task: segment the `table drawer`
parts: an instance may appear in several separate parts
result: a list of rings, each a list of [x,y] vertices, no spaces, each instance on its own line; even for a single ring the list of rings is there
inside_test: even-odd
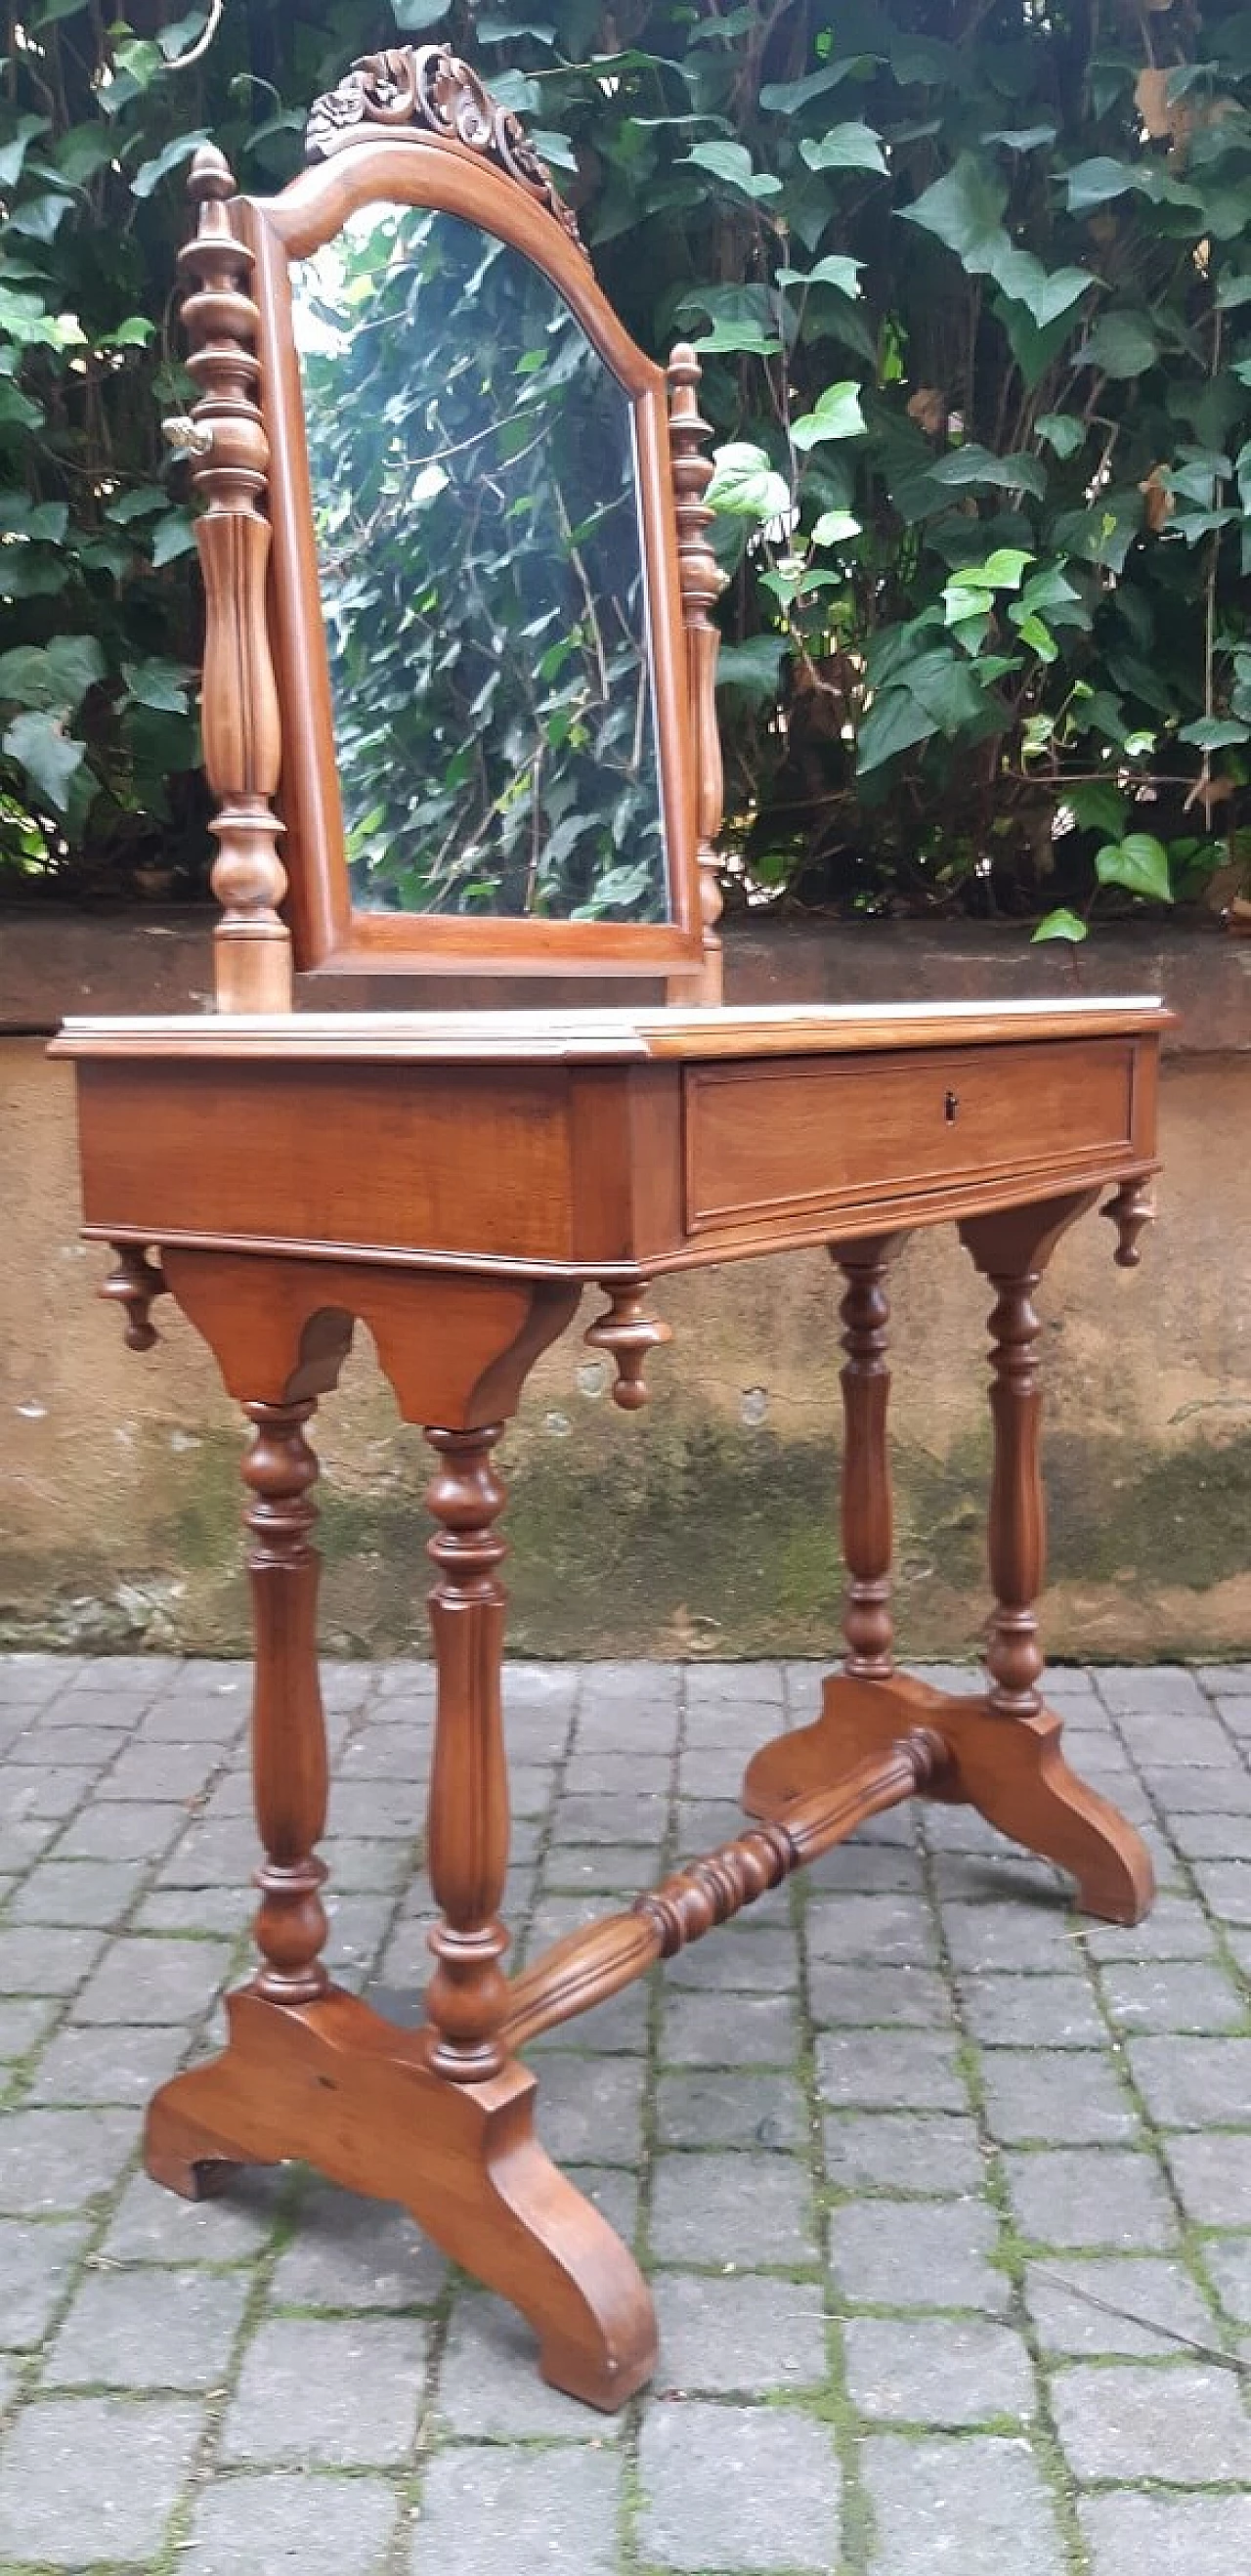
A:
[[[810,1212],[904,1194],[924,1198],[1011,1176],[1082,1178],[1137,1151],[1149,1158],[1155,1139],[1135,1132],[1138,1050],[1133,1040],[1117,1038],[760,1063],[737,1062],[687,1067],[684,1088],[684,1190],[687,1233],[735,1232]]]

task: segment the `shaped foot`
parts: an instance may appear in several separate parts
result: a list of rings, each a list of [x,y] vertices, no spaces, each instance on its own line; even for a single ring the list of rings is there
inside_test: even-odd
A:
[[[1102,1919],[1132,1926],[1149,1910],[1156,1889],[1150,1855],[1133,1826],[1071,1770],[1061,1750],[1062,1720],[1050,1710],[1028,1719],[1004,1718],[979,1699],[950,1695],[903,1676],[866,1684],[835,1674],[824,1683],[822,1715],[814,1724],[766,1744],[747,1767],[742,1802],[753,1816],[778,1817],[791,1797],[834,1784],[865,1755],[879,1752],[914,1726],[937,1732],[948,1748],[951,1769],[929,1794],[971,1804],[1005,1835],[1074,1876],[1080,1909]]]

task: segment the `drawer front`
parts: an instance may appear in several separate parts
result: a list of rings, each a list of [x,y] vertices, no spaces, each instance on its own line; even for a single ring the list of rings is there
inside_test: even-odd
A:
[[[743,1062],[687,1068],[684,1107],[685,1222],[688,1234],[743,1231],[889,1197],[940,1198],[1022,1175],[1079,1179],[1137,1151],[1149,1158],[1155,1139],[1134,1134],[1136,1045],[1120,1038],[749,1064]]]

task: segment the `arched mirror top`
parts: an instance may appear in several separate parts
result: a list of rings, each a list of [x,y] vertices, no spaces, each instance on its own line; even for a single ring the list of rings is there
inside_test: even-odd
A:
[[[594,279],[575,219],[518,122],[446,47],[401,48],[363,61],[310,113],[310,166],[273,200],[234,197],[220,155],[199,154],[191,182],[203,214],[184,259],[196,288],[185,309],[201,385],[196,434],[221,410],[223,287],[230,296],[265,453],[259,511],[271,537],[264,621],[274,669],[281,849],[297,965],[339,971],[660,974],[685,998],[695,992],[704,956],[688,650],[691,588],[679,567],[682,436],[676,481],[663,373],[628,336]],[[217,574],[207,545],[206,752],[213,777],[209,719]],[[196,474],[214,517],[223,504],[222,465],[214,456]],[[238,852],[219,821],[226,875]]]

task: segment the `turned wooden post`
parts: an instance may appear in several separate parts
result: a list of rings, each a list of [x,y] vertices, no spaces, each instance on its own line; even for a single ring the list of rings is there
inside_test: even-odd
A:
[[[718,841],[722,820],[724,784],[715,695],[719,634],[712,612],[725,581],[705,534],[713,515],[703,499],[714,470],[703,450],[713,433],[698,411],[701,364],[689,343],[674,346],[667,370],[679,576],[687,651],[688,689],[696,766],[699,890],[703,945],[703,970],[692,998],[703,1004],[718,1005],[722,997],[722,944],[716,927],[722,911]]]
[[[436,1730],[428,1810],[428,1876],[442,1919],[429,1938],[437,1963],[424,2000],[434,2035],[429,2061],[437,2071],[461,2083],[477,2083],[499,2071],[504,2053],[498,2034],[507,2009],[507,1985],[499,1963],[510,1939],[497,1915],[505,1885],[509,1836],[508,1782],[501,1709],[501,1672],[506,1594],[495,1573],[507,1546],[492,1526],[506,1499],[489,1454],[504,1430],[500,1423],[468,1431],[427,1428],[426,1436],[441,1460],[427,1491],[427,1506],[440,1525],[427,1546],[440,1572],[429,1603],[437,1670]]]
[[[1034,1606],[1045,1575],[1046,1523],[1040,1452],[1042,1389],[1036,1346],[1041,1322],[1031,1301],[1050,1255],[1067,1226],[1094,1203],[1094,1193],[963,1221],[958,1232],[996,1294],[990,1319],[992,1380],[989,1398],[993,1429],[993,1457],[988,1536],[989,1571],[995,1602],[985,1655],[991,1710],[1010,1719],[1034,1718],[1044,1706],[1038,1685],[1046,1665]]]
[[[272,808],[280,773],[280,717],[267,623],[266,585],[271,536],[264,508],[270,452],[256,396],[261,371],[254,344],[260,315],[249,291],[254,256],[232,229],[227,205],[236,188],[228,163],[214,146],[203,145],[194,156],[187,190],[199,210],[197,234],[179,254],[181,272],[192,284],[181,315],[192,346],[187,366],[202,390],[191,420],[166,424],[170,444],[200,459],[192,479],[208,506],[194,529],[207,598],[202,703],[205,767],[220,808],[211,827],[220,845],[211,883],[223,910],[214,948],[218,1008],[231,1012],[288,1011],[292,1006],[291,936],[277,913],[287,885],[276,844],[283,828]]]
[[[244,1405],[257,1433],[241,1469],[251,1497],[244,1516],[251,1540],[247,1560],[253,1602],[256,1659],[252,1719],[252,1756],[256,1815],[265,1857],[255,1876],[262,1902],[253,1928],[264,1962],[253,1982],[254,1990],[273,2001],[299,2005],[324,1994],[329,1980],[320,1955],[328,1930],[320,1890],[328,1873],[313,1849],[325,1830],[328,1787],[327,1752],[317,1664],[316,1609],[320,1560],[308,1537],[317,1517],[312,1494],[319,1466],[303,1430],[316,1405],[309,1400]]]
[[[893,1235],[830,1246],[831,1254],[847,1285],[840,1309],[846,1361],[841,1373],[844,1413],[844,1441],[841,1481],[842,1544],[847,1576],[843,1621],[846,1650],[843,1669],[849,1676],[868,1680],[888,1678],[894,1670],[891,1583],[893,1524],[888,1439],[890,1306],[885,1283],[892,1258],[904,1237]]]

